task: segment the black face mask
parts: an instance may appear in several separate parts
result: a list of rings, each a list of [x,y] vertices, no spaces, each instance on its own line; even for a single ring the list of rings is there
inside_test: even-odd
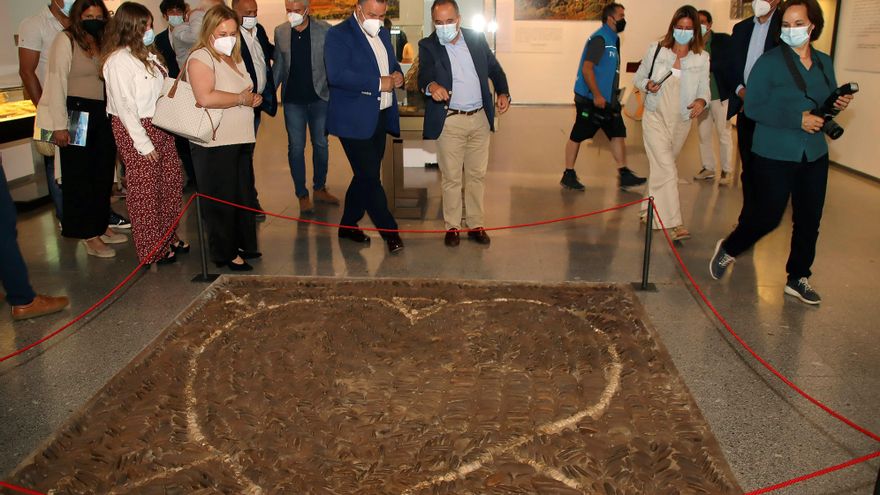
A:
[[[616,20],[616,25],[615,27],[618,34],[623,32],[625,28],[626,24],[626,20],[625,19],[621,19],[617,21]]]
[[[89,19],[82,21],[83,29],[88,33],[94,37],[99,37],[103,30],[106,24],[106,21],[98,19]]]

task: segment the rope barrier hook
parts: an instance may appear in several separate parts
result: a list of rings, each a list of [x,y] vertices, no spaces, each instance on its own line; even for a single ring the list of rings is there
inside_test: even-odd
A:
[[[196,200],[197,222],[197,227],[200,255],[201,269],[201,273],[192,278],[192,282],[212,283],[219,277],[219,274],[212,274],[208,272],[207,255],[207,246],[206,237],[204,233],[203,217],[202,212],[202,195],[199,193],[195,193]]]
[[[649,282],[649,274],[651,253],[654,221],[654,196],[647,197],[648,205],[646,215],[646,227],[644,248],[642,268],[642,277],[640,282],[635,282],[631,284],[638,291],[656,292],[657,288],[655,284]]]

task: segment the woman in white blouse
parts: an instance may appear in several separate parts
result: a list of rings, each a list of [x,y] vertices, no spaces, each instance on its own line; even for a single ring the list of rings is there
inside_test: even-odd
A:
[[[127,204],[132,224],[132,231],[139,260],[145,265],[153,263],[164,264],[174,262],[176,253],[189,251],[189,246],[177,237],[175,223],[180,213],[183,181],[181,167],[173,136],[154,126],[151,122],[167,71],[153,46],[152,14],[145,6],[131,2],[125,2],[118,8],[105,33],[103,73],[107,92],[107,111],[110,115],[113,132],[119,152],[126,166],[128,186]]]
[[[676,159],[691,129],[691,122],[701,114],[710,99],[709,70],[710,66],[709,55],[703,49],[704,44],[697,9],[688,5],[676,10],[663,40],[651,44],[634,78],[634,85],[647,95],[645,101],[645,111],[642,122],[644,143],[650,166],[650,173],[648,181],[648,195],[654,197],[658,212],[666,225],[672,228],[671,235],[674,240],[690,239],[690,233],[683,224],[679,198]]]

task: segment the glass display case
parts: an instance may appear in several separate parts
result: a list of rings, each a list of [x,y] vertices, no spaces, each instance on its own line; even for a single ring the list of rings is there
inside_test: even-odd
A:
[[[0,89],[0,157],[2,157],[2,165],[14,199],[20,203],[26,203],[40,199],[48,195],[45,179],[45,169],[42,156],[36,153],[33,144],[34,121],[36,114],[36,109],[31,101],[25,98],[23,86],[17,86]]]

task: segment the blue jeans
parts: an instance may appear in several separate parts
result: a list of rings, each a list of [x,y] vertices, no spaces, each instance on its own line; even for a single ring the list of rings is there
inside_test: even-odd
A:
[[[284,110],[285,120],[288,137],[288,160],[291,173],[294,182],[296,196],[300,198],[310,195],[306,186],[305,159],[305,148],[306,126],[308,126],[313,150],[313,190],[319,190],[325,188],[328,165],[328,143],[326,132],[327,101],[319,100],[308,104],[302,104],[284,103]]]
[[[17,217],[16,209],[10,194],[4,170],[0,166],[0,280],[6,292],[6,298],[10,305],[24,305],[29,304],[35,299],[35,294],[29,282],[27,269],[17,242],[17,231],[16,227]]]
[[[51,157],[44,157],[44,162],[48,191],[55,208],[56,218],[60,221],[62,221],[63,211],[63,199],[61,188],[58,183],[55,176],[55,156]]]

